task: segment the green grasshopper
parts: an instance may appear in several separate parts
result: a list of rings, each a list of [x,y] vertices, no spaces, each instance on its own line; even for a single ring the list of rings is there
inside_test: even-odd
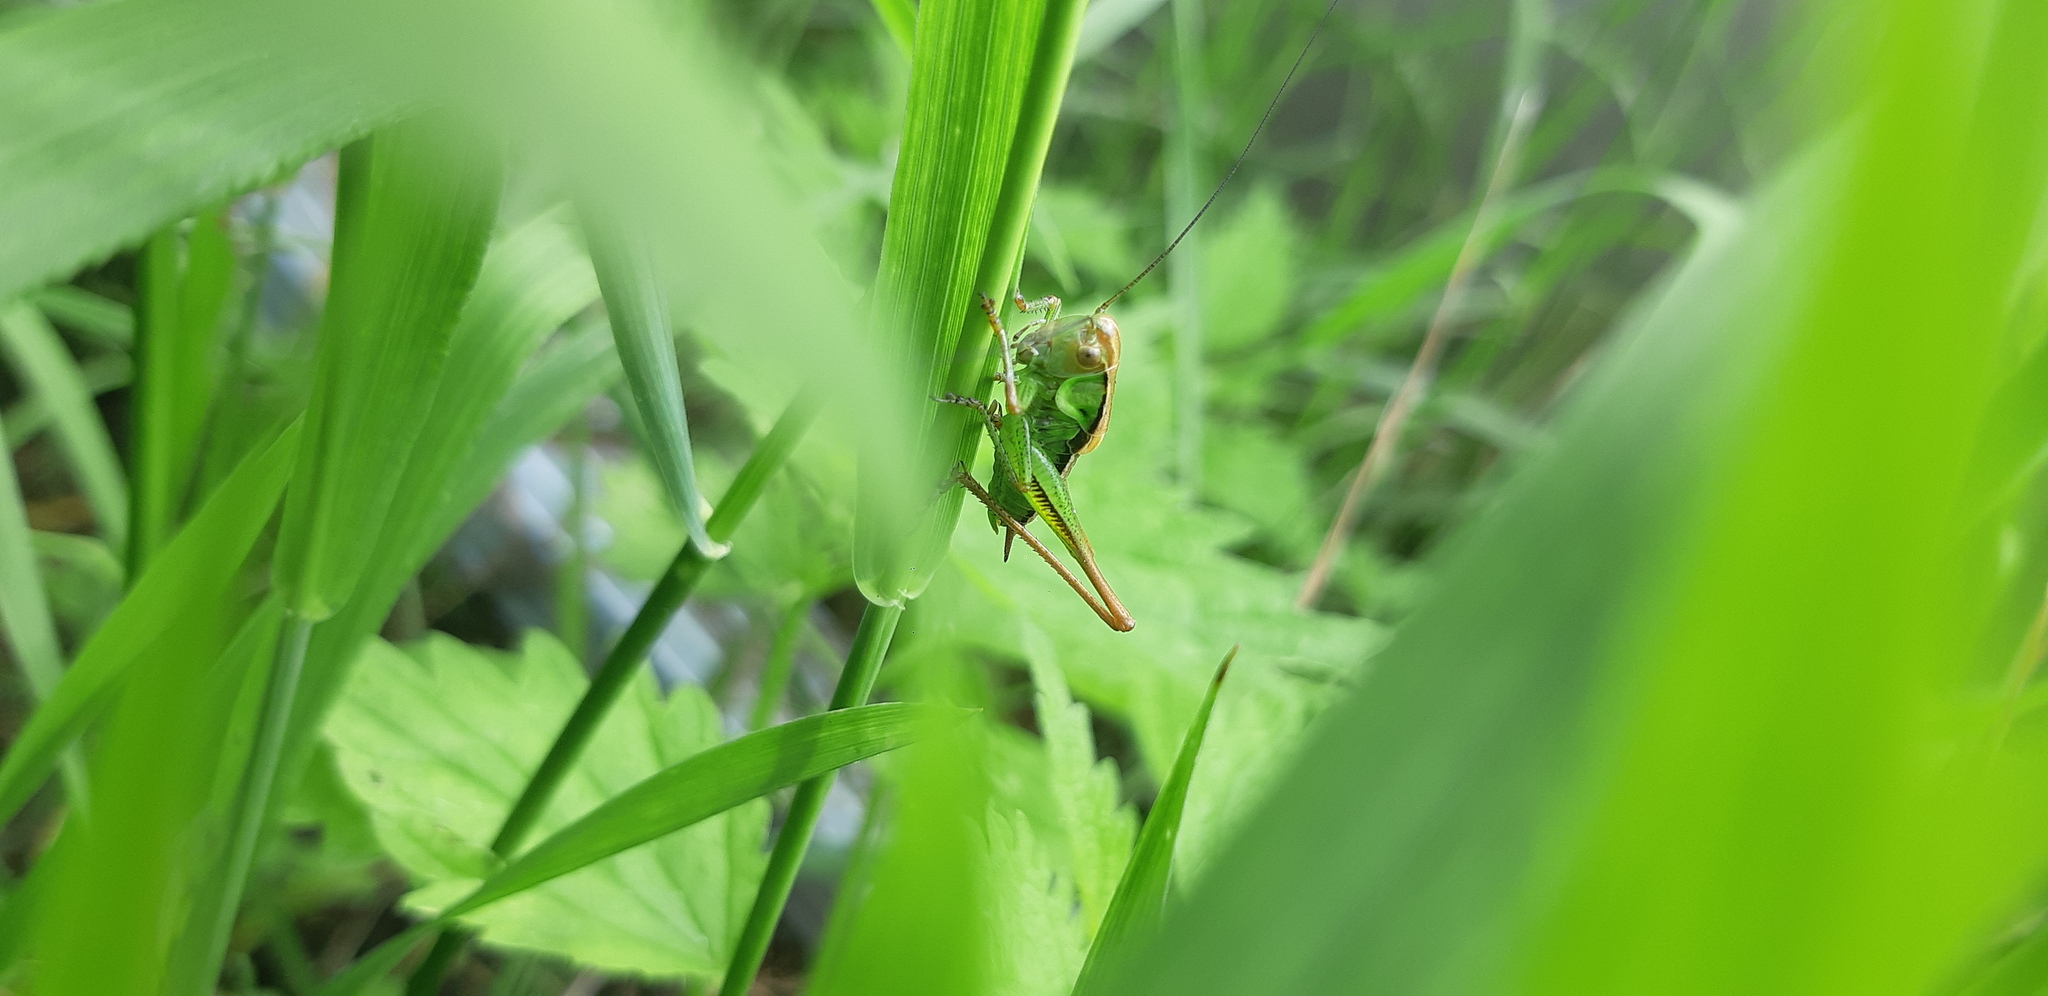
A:
[[[1107,433],[1121,345],[1119,327],[1106,311],[1109,301],[1089,315],[1060,318],[1060,299],[1050,296],[1029,303],[1018,293],[1013,300],[1021,313],[1043,312],[1045,317],[1024,327],[1014,342],[1002,323],[995,303],[984,295],[980,305],[999,344],[1001,399],[996,404],[952,394],[938,400],[974,408],[983,415],[994,450],[993,494],[961,468],[954,477],[988,508],[992,528],[1006,532],[1004,556],[1007,561],[1013,540],[1021,536],[1113,630],[1130,631],[1135,623],[1099,570],[1091,545],[1079,522],[1064,478],[1078,458],[1096,448]],[[1042,517],[1085,572],[1093,594],[1024,526],[1034,517]]]
[[[1121,346],[1119,326],[1107,313],[1109,306],[1140,282],[1174,251],[1221,194],[1252,148],[1336,4],[1331,0],[1235,162],[1184,228],[1138,275],[1086,316],[1060,317],[1060,300],[1053,295],[1027,302],[1018,289],[1011,296],[1020,314],[1043,313],[1044,318],[1025,324],[1014,339],[1002,323],[995,301],[981,294],[980,306],[999,345],[1000,400],[996,403],[950,394],[936,400],[973,408],[983,416],[995,454],[990,486],[985,487],[961,466],[952,476],[987,508],[992,528],[1005,534],[1004,557],[1007,561],[1014,540],[1021,537],[1114,631],[1127,632],[1136,624],[1101,573],[1065,482],[1077,458],[1095,449],[1108,432]],[[1086,574],[1087,587],[1025,526],[1034,518],[1043,518]]]

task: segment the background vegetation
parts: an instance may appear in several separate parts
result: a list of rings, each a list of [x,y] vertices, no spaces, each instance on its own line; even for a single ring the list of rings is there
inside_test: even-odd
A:
[[[2044,557],[2048,280],[2048,15],[2027,1],[1544,0],[809,0],[564,4],[285,0],[0,2],[0,552],[2,985],[16,993],[641,993],[2036,992],[2048,986],[2042,899]],[[974,293],[1058,294],[1079,313],[1134,277],[1230,174],[1205,222],[1114,310],[1124,334],[1111,434],[1070,477],[1084,525],[1138,628],[1118,635],[939,481],[956,458],[989,473],[974,421],[927,398],[987,389],[990,354]]]

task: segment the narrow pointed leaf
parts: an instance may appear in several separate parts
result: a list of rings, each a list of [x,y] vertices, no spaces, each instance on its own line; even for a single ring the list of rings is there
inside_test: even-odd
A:
[[[95,519],[100,534],[116,549],[122,548],[127,534],[128,489],[112,444],[79,367],[56,332],[40,312],[27,304],[17,302],[0,307],[0,348],[23,381],[28,384],[46,408],[80,490]]]
[[[620,359],[646,439],[646,452],[694,544],[709,556],[720,556],[726,548],[707,535],[704,507],[696,482],[688,424],[668,307],[645,250],[606,221],[587,217],[587,237]]]
[[[218,599],[235,580],[236,572],[267,524],[288,478],[300,433],[295,423],[269,444],[256,450],[230,475],[146,571],[85,646],[48,699],[37,708],[0,762],[0,820],[10,819],[47,776],[58,755],[106,703],[130,667],[150,651],[158,636],[194,607]]]
[[[1182,741],[1178,754],[1146,820],[1084,963],[1074,992],[1102,991],[1099,983],[1105,964],[1126,957],[1158,927],[1169,895],[1176,843],[1196,763],[1219,690],[1239,649],[1235,646],[1225,655]]]

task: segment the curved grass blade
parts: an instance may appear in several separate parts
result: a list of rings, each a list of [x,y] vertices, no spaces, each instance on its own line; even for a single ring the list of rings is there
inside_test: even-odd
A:
[[[55,285],[27,293],[24,297],[54,322],[91,338],[109,348],[127,351],[133,347],[135,315],[129,306],[76,286],[68,285]]]
[[[268,445],[257,449],[238,466],[152,564],[79,653],[49,698],[33,713],[0,764],[0,820],[11,819],[48,774],[59,753],[110,698],[128,668],[153,646],[159,635],[196,606],[219,599],[234,581],[236,572],[269,521],[289,475],[300,432],[295,422]]]
[[[1128,957],[1159,925],[1169,893],[1175,846],[1193,773],[1220,688],[1240,647],[1234,645],[1220,663],[1209,689],[1189,727],[1167,777],[1145,821],[1125,869],[1102,920],[1074,988],[1074,993],[1085,993],[1102,978],[1103,966],[1113,960]]]
[[[78,365],[54,329],[39,311],[21,301],[0,306],[0,348],[48,411],[56,433],[101,536],[117,551],[126,543],[129,493],[115,450]]]
[[[726,546],[713,540],[706,530],[703,500],[697,486],[683,394],[668,306],[645,248],[628,237],[609,220],[585,212],[586,239],[605,302],[618,353],[648,445],[643,447],[692,541],[707,557],[723,556]]]
[[[45,591],[34,542],[11,458],[0,459],[0,638],[20,666],[37,701],[48,700],[63,674],[63,654]],[[75,808],[86,803],[85,771],[75,756],[64,759],[63,775],[67,799]]]
[[[435,919],[416,926],[378,947],[321,990],[318,996],[352,996],[393,968],[410,950],[450,920],[705,819],[773,791],[908,744],[968,717],[968,710],[903,703],[890,703],[831,711],[743,736],[698,754],[652,776],[601,805],[494,872],[469,895],[441,912]]]

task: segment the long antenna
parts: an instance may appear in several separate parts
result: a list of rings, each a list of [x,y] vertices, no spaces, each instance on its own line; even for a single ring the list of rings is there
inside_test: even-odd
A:
[[[1135,277],[1095,309],[1097,314],[1104,312],[1112,303],[1134,287],[1171,254],[1213,204],[1241,166],[1272,116],[1331,13],[1340,0],[1330,0],[1303,47],[1243,148],[1203,205],[1163,251],[1157,256]]]

